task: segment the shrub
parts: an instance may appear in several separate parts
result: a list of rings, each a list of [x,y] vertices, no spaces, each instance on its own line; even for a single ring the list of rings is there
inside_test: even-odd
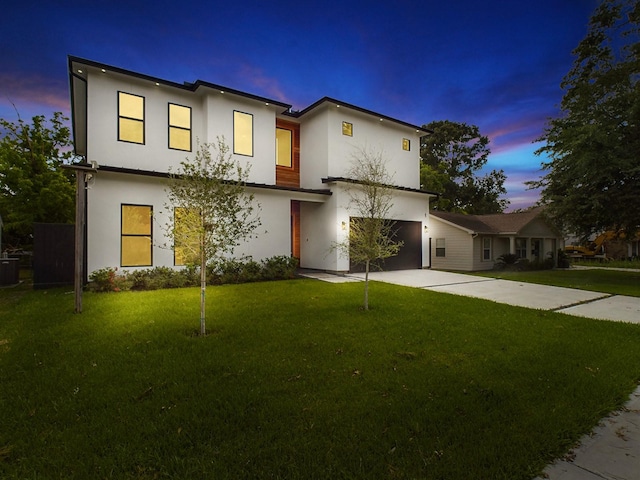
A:
[[[200,285],[200,274],[198,266],[190,265],[178,270],[167,267],[157,267],[149,269],[134,270],[128,273],[116,274],[117,268],[106,268],[94,271],[90,276],[90,282],[88,289],[98,292],[105,292],[125,290],[150,290],[196,286]],[[294,278],[298,263],[298,259],[288,256],[275,256],[258,263],[249,257],[241,259],[224,259],[207,266],[207,282],[211,285],[244,283],[265,280],[276,280]]]
[[[123,290],[127,290],[131,287],[126,273],[117,274],[117,268],[106,267],[95,271],[90,274],[89,277],[90,282],[87,288],[90,290],[98,292],[117,292]]]

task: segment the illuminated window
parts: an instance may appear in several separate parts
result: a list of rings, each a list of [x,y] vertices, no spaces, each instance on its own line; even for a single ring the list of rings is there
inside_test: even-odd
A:
[[[292,132],[289,130],[280,128],[276,128],[276,164],[280,166],[291,167],[292,165]]]
[[[342,124],[342,134],[348,136],[353,136],[353,127],[352,123],[347,122],[343,121]]]
[[[443,238],[436,238],[436,257],[445,257],[445,239]]]
[[[169,103],[169,148],[172,149],[187,151],[191,151],[191,109],[192,108]]]
[[[118,92],[118,140],[121,141],[142,144],[145,142],[144,133],[144,104],[145,98],[143,97],[122,92]]]
[[[233,127],[234,131],[234,153],[237,154],[249,156],[253,156],[253,115],[236,111],[234,111],[234,123]]]
[[[483,260],[487,261],[492,259],[491,258],[491,238],[489,237],[484,237],[483,240]]]
[[[402,141],[402,149],[406,151],[410,151],[410,140],[406,138],[403,138]]]
[[[196,210],[177,206],[174,210],[174,264],[177,266],[198,263],[200,250],[199,249],[199,240],[196,231],[200,222],[200,218]]]
[[[121,207],[121,266],[152,266],[152,207],[144,205],[129,205],[123,204]]]

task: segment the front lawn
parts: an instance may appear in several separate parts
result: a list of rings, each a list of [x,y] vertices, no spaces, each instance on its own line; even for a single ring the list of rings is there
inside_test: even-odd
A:
[[[640,326],[592,320],[380,283],[371,283],[371,311],[361,311],[362,283],[332,284],[309,279],[211,287],[208,291],[208,337],[198,338],[198,288],[110,294],[85,293],[83,315],[73,315],[73,295],[61,290],[28,292],[21,296],[0,292],[0,479],[124,479],[248,479],[271,478],[296,479],[532,479],[553,458],[562,454],[608,412],[623,404],[640,379]]]
[[[518,271],[498,271],[474,272],[475,275],[525,282],[559,286],[615,294],[640,297],[640,272],[598,269],[582,270],[562,269],[554,270]]]

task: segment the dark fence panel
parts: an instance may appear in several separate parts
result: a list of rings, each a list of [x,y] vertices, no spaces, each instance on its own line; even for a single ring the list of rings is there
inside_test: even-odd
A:
[[[75,226],[71,224],[58,224],[34,223],[33,269],[33,277],[34,289],[41,289],[74,284],[74,244]]]

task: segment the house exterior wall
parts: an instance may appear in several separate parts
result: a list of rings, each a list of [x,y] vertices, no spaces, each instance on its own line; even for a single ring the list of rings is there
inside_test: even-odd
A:
[[[95,62],[73,59],[73,85],[83,85],[72,87],[74,122],[81,122],[86,117],[86,163],[96,162],[98,167],[87,193],[87,271],[116,266],[125,270],[148,267],[121,267],[121,204],[152,206],[153,213],[152,238],[152,266],[174,266],[173,250],[162,228],[174,216],[165,212],[166,195],[164,178],[168,172],[177,172],[182,161],[195,158],[199,143],[215,143],[218,137],[223,138],[232,156],[249,169],[248,182],[257,185],[250,188],[261,205],[260,216],[262,225],[256,232],[258,236],[236,249],[235,256],[249,255],[258,260],[276,255],[291,255],[291,200],[300,202],[300,257],[302,267],[336,271],[348,271],[349,258],[330,248],[348,234],[349,218],[356,213],[349,210],[348,196],[342,183],[324,184],[323,179],[348,176],[352,157],[361,147],[384,154],[393,185],[418,190],[420,185],[419,164],[420,130],[388,118],[382,120],[371,112],[323,101],[301,116],[255,96],[238,92],[224,92],[204,83],[181,85],[116,68],[103,67]],[[298,124],[300,128],[300,189],[293,185],[277,189],[276,168],[276,119]],[[119,117],[118,91],[144,98],[144,143],[132,143],[118,140]],[[428,194],[395,190],[393,219],[420,222],[423,228],[429,225]],[[191,108],[191,151],[174,150],[169,147],[169,103]],[[251,114],[253,155],[234,154],[234,111]],[[422,248],[423,266],[429,266],[428,235],[424,233]],[[342,121],[353,124],[353,136],[343,135]],[[333,195],[305,191],[299,189],[332,190]],[[409,150],[403,150],[403,139],[408,140]],[[73,131],[84,132],[84,125]]]
[[[431,216],[431,223],[429,227],[429,236],[431,239],[431,267],[435,269],[440,269],[469,271],[473,270],[473,239],[471,234],[454,226],[440,220],[436,216]],[[438,257],[436,254],[436,238],[445,238],[445,257]]]
[[[121,204],[150,205],[153,210],[152,235],[152,252],[153,266],[174,266],[174,256],[171,241],[166,237],[164,228],[172,219],[173,213],[165,208],[166,198],[165,181],[161,178],[103,172],[98,171],[94,182],[88,191],[87,206],[87,224],[88,272],[107,267],[117,267],[122,270],[133,270],[146,267],[122,267],[120,262],[121,254]],[[250,239],[234,251],[234,257],[251,256],[256,260],[277,255],[291,255],[290,199],[287,195],[266,193],[255,188],[252,192],[261,207],[259,214],[262,225],[255,230],[256,238]]]

